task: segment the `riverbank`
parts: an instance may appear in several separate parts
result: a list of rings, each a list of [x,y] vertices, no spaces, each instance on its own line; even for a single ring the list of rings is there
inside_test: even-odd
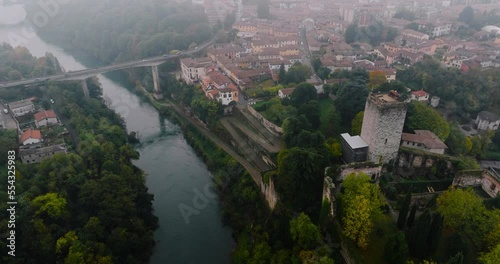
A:
[[[253,225],[258,226],[264,224],[267,220],[273,214],[260,190],[260,184],[262,184],[262,178],[260,172],[249,163],[245,158],[241,156],[212,132],[205,127],[200,121],[187,115],[183,109],[175,103],[167,99],[158,101],[143,87],[139,85],[136,87],[160,113],[168,115],[173,120],[180,126],[187,142],[194,149],[197,154],[205,163],[214,176],[213,179],[222,206],[224,223],[233,229],[233,238],[237,239],[243,233],[253,229]]]

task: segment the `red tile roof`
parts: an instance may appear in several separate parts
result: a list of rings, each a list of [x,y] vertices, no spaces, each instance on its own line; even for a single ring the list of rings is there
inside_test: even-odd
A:
[[[29,129],[23,133],[21,137],[21,142],[23,142],[29,139],[29,138],[38,139],[42,139],[41,133],[40,130],[33,130]]]
[[[48,118],[58,118],[53,110],[44,110],[35,114],[34,116],[37,122],[41,121]]]
[[[422,90],[418,90],[420,91],[414,91],[410,93],[414,95],[417,97],[424,97],[429,95],[428,93]]]

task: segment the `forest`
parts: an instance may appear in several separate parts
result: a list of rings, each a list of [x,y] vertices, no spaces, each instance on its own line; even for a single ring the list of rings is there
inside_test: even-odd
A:
[[[209,39],[213,33],[202,6],[194,6],[187,2],[179,3],[175,1],[147,0],[140,1],[130,0],[109,1],[89,0],[87,1],[69,1],[60,7],[58,14],[50,19],[47,25],[38,28],[38,34],[48,42],[55,43],[68,49],[94,57],[103,63],[110,63],[137,58],[156,56],[167,53],[173,50],[186,50],[191,44],[196,45]],[[40,7],[35,1],[29,1],[27,5],[28,17],[39,11]]]
[[[0,241],[3,263],[147,263],[154,247],[153,231],[158,227],[158,219],[153,214],[152,204],[153,198],[145,185],[145,174],[131,163],[132,159],[138,159],[138,154],[130,144],[121,118],[106,106],[101,96],[103,91],[94,80],[89,86],[92,99],[82,100],[83,94],[78,84],[64,83],[49,83],[43,89],[43,95],[52,97],[57,102],[53,105],[68,129],[74,131],[78,137],[73,141],[67,143],[71,151],[67,154],[58,154],[38,164],[24,165],[19,162],[16,165],[16,196],[18,204],[16,214],[16,258],[7,258],[6,240]],[[0,186],[1,213],[0,233],[7,234],[7,181],[1,181]],[[17,135],[8,131],[0,133],[1,148],[17,148]],[[42,94],[39,87],[5,90],[12,95],[25,97]],[[6,176],[6,169],[1,162],[0,169],[1,174]],[[33,62],[48,60],[47,58],[33,59]],[[36,66],[26,64],[29,70]],[[31,73],[27,69],[23,74]]]

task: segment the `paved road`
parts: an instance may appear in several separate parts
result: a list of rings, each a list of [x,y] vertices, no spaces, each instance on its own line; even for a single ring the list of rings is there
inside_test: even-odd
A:
[[[115,64],[106,66],[64,73],[48,76],[31,79],[18,81],[3,83],[0,84],[0,88],[5,88],[23,85],[30,85],[39,83],[43,83],[50,80],[60,81],[71,80],[79,80],[84,79],[107,72],[112,71],[129,68],[159,65],[171,59],[179,58],[179,57],[196,53],[206,48],[215,42],[213,39],[192,50],[173,55],[165,55],[130,61]]]
[[[0,103],[0,129],[16,129],[17,131],[17,124],[15,120],[12,116],[10,112],[10,110],[8,113],[4,113],[4,111],[3,110],[9,108],[1,102]]]

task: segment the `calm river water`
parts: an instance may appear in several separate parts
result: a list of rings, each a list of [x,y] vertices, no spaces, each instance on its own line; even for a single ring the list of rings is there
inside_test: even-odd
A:
[[[134,163],[147,173],[147,184],[150,193],[155,195],[154,205],[155,213],[159,218],[160,228],[155,232],[156,247],[150,263],[154,264],[177,263],[230,263],[230,253],[234,245],[230,228],[222,226],[221,217],[221,212],[217,198],[209,199],[207,206],[199,210],[198,215],[192,215],[186,220],[181,213],[179,206],[195,207],[193,200],[197,191],[202,192],[212,184],[211,175],[204,164],[186,142],[179,128],[168,120],[160,116],[152,106],[142,101],[130,91],[131,87],[120,73],[112,73],[99,76],[105,98],[112,102],[112,108],[124,117],[128,131],[137,131],[141,138],[141,144],[136,148],[140,153],[140,160]],[[77,59],[61,48],[47,43],[22,25],[4,25],[0,27],[0,42],[26,46],[34,56],[42,56],[47,52],[54,54],[66,70],[77,70],[98,65],[96,61]],[[0,7],[0,18],[8,16],[17,18],[25,16],[23,8]]]

